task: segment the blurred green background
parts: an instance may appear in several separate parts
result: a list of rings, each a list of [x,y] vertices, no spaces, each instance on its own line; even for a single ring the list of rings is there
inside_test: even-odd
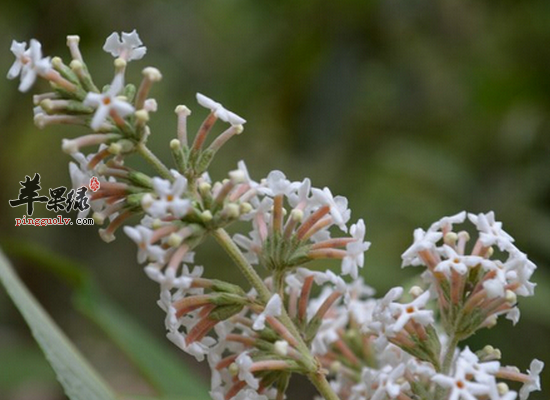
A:
[[[11,40],[40,39],[45,54],[69,59],[65,43],[66,34],[80,34],[82,53],[98,85],[109,83],[113,73],[111,56],[100,50],[110,32],[137,30],[148,49],[145,59],[130,64],[127,82],[139,82],[141,69],[152,64],[161,70],[165,79],[150,94],[159,101],[159,111],[152,116],[150,146],[169,162],[168,141],[175,136],[175,105],[184,103],[194,111],[189,124],[192,133],[206,114],[194,101],[195,92],[205,93],[248,120],[244,134],[229,142],[212,166],[211,175],[219,179],[244,158],[253,177],[259,179],[275,168],[284,171],[290,179],[299,180],[308,175],[316,187],[326,187],[349,198],[353,220],[364,217],[371,246],[362,275],[381,294],[420,271],[400,269],[400,254],[411,242],[413,229],[464,209],[477,213],[493,210],[524,252],[539,266],[533,280],[538,283],[536,298],[520,299],[522,318],[515,329],[505,320],[492,330],[480,332],[470,343],[477,348],[489,343],[503,350],[503,363],[526,369],[534,357],[550,362],[550,134],[550,4],[547,0],[505,1],[379,1],[369,0],[260,2],[251,0],[131,1],[63,1],[12,0],[0,2],[0,71],[7,71],[13,61],[9,48]],[[61,139],[83,134],[81,129],[56,127],[41,131],[32,124],[32,94],[47,89],[42,83],[25,95],[17,91],[18,83],[0,78],[0,245],[11,249],[19,274],[63,329],[117,390],[151,395],[154,390],[139,377],[135,369],[97,327],[73,309],[69,287],[13,250],[15,245],[38,245],[81,262],[106,293],[162,341],[164,334],[163,313],[156,305],[158,287],[146,278],[136,261],[134,244],[120,232],[116,241],[108,245],[100,240],[94,227],[14,227],[14,218],[23,216],[24,207],[10,208],[7,200],[17,198],[20,180],[39,171],[43,190],[69,184],[68,157],[60,151]],[[0,399],[63,399],[61,390],[19,314],[0,289]],[[211,241],[197,256],[197,262],[206,266],[206,275],[237,281],[227,259]],[[192,368],[208,382],[207,366],[192,363]],[[43,205],[37,204],[34,217],[52,217]],[[543,386],[550,387],[550,367],[543,374]],[[299,387],[289,398],[299,398]],[[532,399],[548,398],[539,392]],[[187,356],[176,354],[185,362],[191,361]]]

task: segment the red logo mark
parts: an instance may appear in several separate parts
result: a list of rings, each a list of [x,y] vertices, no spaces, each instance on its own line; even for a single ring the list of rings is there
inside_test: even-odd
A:
[[[94,176],[90,179],[90,181],[89,188],[94,192],[96,192],[100,187],[100,183],[98,179]]]

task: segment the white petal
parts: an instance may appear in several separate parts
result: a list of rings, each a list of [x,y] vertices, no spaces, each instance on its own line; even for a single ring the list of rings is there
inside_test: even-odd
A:
[[[103,50],[109,53],[114,57],[116,57],[120,54],[119,50],[121,43],[119,38],[119,34],[117,32],[113,32],[106,40],[104,46],[103,45]]]
[[[105,106],[100,106],[96,111],[92,120],[90,124],[90,127],[94,130],[98,130],[103,122],[105,121],[108,116],[109,112],[109,108]]]
[[[214,110],[220,106],[220,104],[211,99],[206,96],[201,94],[202,93],[196,93],[196,98],[198,103],[202,106],[211,110]]]

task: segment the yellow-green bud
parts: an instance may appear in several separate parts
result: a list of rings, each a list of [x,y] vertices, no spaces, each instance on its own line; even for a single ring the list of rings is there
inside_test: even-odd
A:
[[[153,82],[157,82],[161,80],[162,79],[162,75],[160,71],[156,68],[152,67],[147,67],[143,69],[142,74],[148,79]]]
[[[275,353],[281,356],[286,356],[288,353],[288,347],[289,345],[287,341],[283,340],[279,340],[274,343],[274,349]]]
[[[204,222],[208,222],[212,220],[213,219],[213,215],[212,214],[209,210],[206,210],[201,213],[201,217]]]
[[[177,150],[181,149],[181,142],[177,139],[172,139],[170,142],[170,146],[171,150]]]
[[[169,246],[173,247],[177,247],[180,246],[183,241],[183,237],[175,233],[171,233],[173,234],[170,234],[167,242]]]
[[[92,216],[93,220],[94,220],[95,224],[99,225],[103,225],[105,220],[105,216],[101,214],[102,213],[94,212]]]
[[[111,143],[108,148],[109,153],[116,155],[120,154],[122,150],[122,146],[118,143]]]
[[[142,124],[144,124],[148,122],[149,120],[149,112],[144,109],[139,110],[135,111],[135,115],[138,122]]]
[[[239,372],[239,368],[237,364],[236,363],[232,363],[228,368],[229,373],[233,376],[237,376]]]

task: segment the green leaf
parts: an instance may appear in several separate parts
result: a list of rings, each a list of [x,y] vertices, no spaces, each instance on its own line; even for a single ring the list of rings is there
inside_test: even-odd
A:
[[[87,270],[78,266],[71,259],[55,253],[49,250],[45,247],[32,242],[6,237],[2,237],[0,243],[7,255],[12,258],[19,257],[23,258],[31,264],[33,268],[40,268],[53,274],[58,277],[71,288],[77,288],[86,284],[90,279],[89,275]]]
[[[75,294],[74,299],[75,307],[88,318],[100,327],[113,342],[121,349],[153,387],[161,394],[169,396],[186,396],[194,400],[205,400],[210,399],[207,385],[194,373],[184,366],[183,361],[174,354],[179,351],[173,346],[173,352],[167,351],[167,346],[159,341],[101,291],[93,278],[81,264],[67,257],[55,253],[42,246],[36,244],[7,239],[1,240],[11,255],[21,257],[32,262],[33,266],[52,273],[73,289]]]
[[[36,347],[30,347],[18,341],[7,341],[0,346],[0,377],[0,392],[11,391],[29,382],[56,385],[55,380],[55,376],[52,370],[41,351]]]
[[[0,252],[0,280],[7,290],[8,294],[19,310],[29,326],[34,337],[40,346],[50,364],[56,373],[57,378],[63,387],[67,396],[72,400],[116,400],[115,394],[78,351],[36,300],[14,272],[9,262],[2,252]]]

